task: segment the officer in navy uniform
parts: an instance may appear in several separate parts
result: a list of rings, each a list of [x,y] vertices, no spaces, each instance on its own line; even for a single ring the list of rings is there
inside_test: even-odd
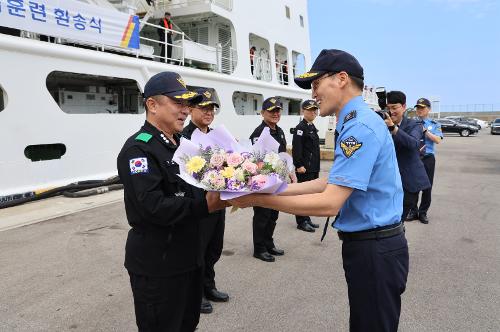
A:
[[[303,112],[303,119],[296,127],[293,131],[292,153],[294,166],[295,166],[297,179],[299,183],[316,179],[319,177],[320,165],[320,148],[318,132],[313,122],[317,115],[318,110],[318,106],[314,100],[306,100],[301,103],[301,108]],[[310,216],[296,216],[297,228],[307,232],[313,232],[320,226],[312,222]]]
[[[428,117],[428,115],[431,109],[431,104],[429,100],[425,98],[419,98],[415,106],[417,115],[423,124],[424,141],[424,145],[422,148],[422,161],[425,167],[431,185],[429,188],[422,191],[420,206],[417,208],[418,198],[418,192],[417,195],[417,200],[413,208],[409,213],[406,220],[408,221],[417,219],[424,224],[428,224],[429,220],[427,214],[431,204],[431,196],[435,166],[435,144],[439,144],[443,138],[441,124]]]
[[[342,242],[342,257],[348,289],[350,312],[350,331],[398,331],[401,303],[401,295],[405,290],[409,264],[408,248],[403,225],[400,221],[402,212],[403,192],[393,140],[383,120],[369,108],[362,98],[363,85],[363,68],[353,56],[341,50],[323,50],[315,61],[310,71],[295,78],[296,85],[305,89],[312,88],[313,98],[320,104],[320,116],[336,115],[338,120],[334,162],[328,178],[292,184],[281,195],[250,195],[230,200],[231,204],[239,207],[258,206],[300,215],[330,216],[337,215],[333,225],[338,231],[338,235]]]
[[[179,168],[172,158],[180,141],[180,134],[185,120],[188,115],[189,104],[201,101],[201,96],[195,92],[188,91],[181,77],[173,72],[163,72],[153,76],[147,83],[144,90],[146,113],[146,121],[140,130],[127,139],[117,158],[118,173],[124,186],[124,201],[127,218],[131,228],[128,234],[125,251],[125,266],[129,273],[134,302],[137,326],[139,331],[194,331],[199,320],[202,291],[201,271],[202,261],[200,253],[200,222],[211,213],[228,205],[221,201],[217,193],[207,193],[186,183],[178,176]]]
[[[201,221],[201,229],[202,257],[204,257],[203,290],[203,296],[201,306],[201,313],[211,313],[213,308],[209,300],[216,302],[227,302],[229,298],[228,294],[217,290],[215,282],[215,273],[214,266],[220,258],[222,254],[225,224],[225,210],[220,210],[209,215],[209,217]],[[202,88],[195,91],[203,97],[202,101],[192,107],[190,113],[191,117],[191,121],[183,130],[182,135],[190,140],[195,128],[207,133],[212,129],[208,126],[213,122],[216,108],[220,108],[215,95],[210,89]]]
[[[400,91],[391,91],[387,93],[387,110],[391,116],[385,118],[386,123],[394,141],[395,149],[404,192],[403,207],[401,222],[404,222],[410,210],[417,204],[419,192],[430,188],[430,183],[422,161],[420,159],[420,153],[421,141],[423,138],[423,131],[421,122],[403,117],[406,110],[406,95]]]
[[[277,220],[279,215],[278,211],[271,209],[259,207],[254,207],[253,228],[254,257],[267,262],[275,262],[275,256],[284,255],[284,250],[277,248],[274,242],[273,235]],[[279,143],[279,152],[286,152],[286,141],[284,131],[277,125],[281,116],[282,105],[277,97],[271,97],[266,99],[263,103],[261,114],[263,118],[262,122],[253,132],[250,137],[252,143],[257,142],[258,138],[261,134],[264,128],[269,127],[271,136]]]

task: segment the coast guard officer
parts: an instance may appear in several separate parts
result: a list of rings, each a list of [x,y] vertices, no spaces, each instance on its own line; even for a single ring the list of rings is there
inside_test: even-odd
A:
[[[320,165],[320,148],[318,132],[313,122],[317,115],[318,110],[318,106],[314,100],[306,100],[301,103],[301,108],[303,112],[303,119],[296,127],[294,131],[292,146],[292,150],[293,162],[296,169],[297,179],[299,183],[316,179],[319,177]],[[307,232],[313,232],[320,226],[312,222],[310,216],[296,216],[297,228]]]
[[[215,282],[215,271],[214,266],[220,258],[222,253],[225,224],[225,210],[221,210],[210,214],[207,218],[201,221],[201,230],[202,256],[204,260],[203,285],[203,296],[201,306],[201,313],[211,313],[214,309],[208,299],[217,302],[227,302],[229,298],[228,294],[217,290]],[[191,121],[183,130],[182,135],[190,140],[195,128],[207,133],[212,129],[208,126],[213,122],[216,108],[219,108],[215,95],[210,89],[202,88],[195,91],[204,98],[197,104],[190,108]]]
[[[259,206],[299,215],[337,216],[333,226],[339,230],[338,235],[342,242],[342,255],[350,306],[350,331],[397,331],[398,327],[402,294],[405,290],[409,263],[408,248],[403,226],[400,222],[402,210],[403,192],[392,138],[383,120],[367,106],[361,95],[363,88],[363,68],[353,56],[341,50],[323,50],[315,61],[310,71],[297,77],[295,81],[298,86],[305,89],[312,87],[314,97],[320,106],[321,117],[336,114],[338,119],[334,162],[328,178],[289,185],[287,190],[281,195],[250,195],[230,200],[237,207]]]
[[[254,257],[267,262],[275,262],[274,256],[279,255],[284,255],[284,250],[277,248],[274,242],[273,235],[277,220],[279,215],[278,211],[272,209],[260,207],[254,207],[253,228]],[[253,143],[257,142],[258,138],[261,134],[264,128],[269,127],[271,136],[279,143],[279,152],[286,152],[286,142],[285,135],[282,129],[277,125],[281,117],[282,104],[277,97],[271,97],[266,99],[263,103],[261,114],[263,118],[262,122],[254,131],[249,138]]]
[[[422,223],[427,224],[429,223],[427,212],[431,204],[431,196],[435,166],[435,144],[439,144],[443,138],[441,124],[428,117],[428,115],[431,109],[431,104],[429,100],[425,98],[419,98],[415,106],[417,115],[423,124],[424,140],[424,146],[422,152],[422,161],[425,167],[431,186],[431,187],[422,191],[421,201],[419,208],[415,205],[408,215],[407,220],[412,220],[419,219]],[[417,194],[417,202],[418,204],[418,192]]]
[[[222,209],[226,206],[217,193],[207,193],[186,183],[178,176],[179,170],[178,165],[171,160],[180,140],[180,133],[188,113],[188,104],[202,100],[198,93],[187,90],[182,78],[174,72],[163,72],[153,76],[147,83],[144,90],[146,113],[146,120],[141,129],[130,137],[125,143],[117,158],[118,173],[124,186],[124,201],[127,218],[131,228],[128,234],[125,251],[125,266],[129,273],[135,308],[136,320],[139,331],[194,331],[199,321],[201,299],[202,295],[200,244],[200,221],[212,212]]]

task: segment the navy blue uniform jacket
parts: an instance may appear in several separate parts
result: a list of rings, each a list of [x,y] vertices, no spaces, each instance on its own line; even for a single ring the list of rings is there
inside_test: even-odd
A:
[[[423,164],[420,158],[420,154],[419,150],[423,133],[423,128],[421,123],[411,119],[403,118],[403,119],[396,134],[392,135],[394,142],[403,189],[408,192],[418,192],[428,188],[431,186]]]

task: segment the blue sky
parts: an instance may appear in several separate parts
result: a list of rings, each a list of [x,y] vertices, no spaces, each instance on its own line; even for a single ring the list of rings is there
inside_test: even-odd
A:
[[[365,82],[369,85],[384,86],[389,90],[400,90],[406,93],[408,103],[412,104],[421,96],[438,96],[442,105],[461,104],[500,104],[500,0],[309,0],[309,23],[311,38],[311,46],[313,61],[323,48],[333,48],[345,50],[352,54],[359,60],[365,71]]]

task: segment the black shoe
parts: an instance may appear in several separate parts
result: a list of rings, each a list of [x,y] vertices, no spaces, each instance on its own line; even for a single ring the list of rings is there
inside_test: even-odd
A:
[[[280,256],[284,255],[285,251],[276,247],[272,247],[274,248],[268,249],[268,253],[272,255],[279,256]]]
[[[262,252],[260,253],[254,253],[253,255],[254,257],[266,262],[273,262],[275,261],[275,257],[274,257],[270,254],[267,252]]]
[[[200,313],[207,314],[209,314],[213,312],[213,308],[210,302],[204,297],[202,297],[202,300],[200,309]]]
[[[211,288],[213,289],[206,289],[204,295],[205,293],[205,296],[208,300],[216,302],[227,302],[229,299],[229,295],[226,293],[218,291],[216,288]]]
[[[314,228],[319,228],[319,224],[316,224],[314,223],[310,220],[307,221],[307,222],[309,226],[313,227]]]
[[[426,224],[430,223],[429,222],[429,220],[426,213],[420,213],[419,215],[419,219],[421,223]]]
[[[411,221],[419,219],[418,212],[412,209],[410,209],[410,212],[409,210],[407,217],[406,215],[405,221]]]
[[[307,232],[315,232],[315,229],[309,225],[310,224],[306,221],[297,225],[297,229]]]

